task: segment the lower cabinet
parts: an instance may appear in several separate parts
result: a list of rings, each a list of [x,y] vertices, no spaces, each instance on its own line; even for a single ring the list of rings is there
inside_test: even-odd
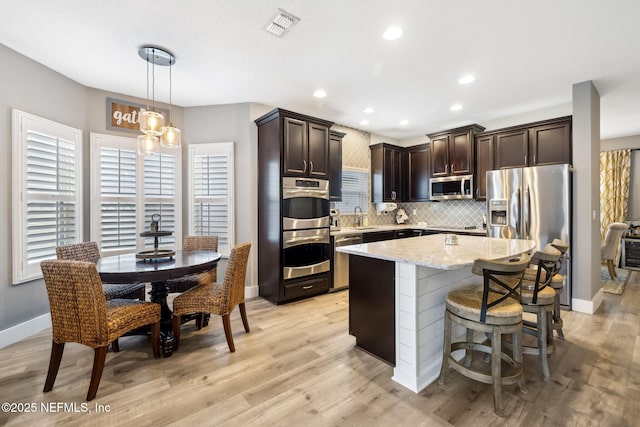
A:
[[[395,367],[395,262],[376,259],[361,256],[349,255],[349,333],[356,338],[356,346]]]
[[[288,300],[320,294],[328,291],[330,284],[330,277],[329,273],[321,273],[323,274],[302,279],[304,280],[290,281],[285,281],[284,286],[284,299]]]

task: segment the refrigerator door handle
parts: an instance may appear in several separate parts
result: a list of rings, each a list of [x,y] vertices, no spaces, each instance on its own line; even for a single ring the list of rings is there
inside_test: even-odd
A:
[[[529,239],[530,233],[531,215],[531,211],[530,207],[531,203],[530,190],[528,184],[525,191],[524,203],[523,206],[524,234],[526,239]]]
[[[515,226],[516,231],[516,235],[519,236],[521,232],[523,232],[520,227],[521,211],[520,213],[521,206],[522,208],[521,199],[520,188],[516,188],[515,192],[516,200],[516,204],[518,211],[515,216],[516,223]]]

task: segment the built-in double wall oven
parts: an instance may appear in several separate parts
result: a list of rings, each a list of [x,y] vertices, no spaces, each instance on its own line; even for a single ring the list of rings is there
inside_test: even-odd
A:
[[[330,271],[330,217],[329,184],[328,180],[301,178],[283,177],[283,232],[282,239],[283,261],[283,274],[284,280],[301,278]]]

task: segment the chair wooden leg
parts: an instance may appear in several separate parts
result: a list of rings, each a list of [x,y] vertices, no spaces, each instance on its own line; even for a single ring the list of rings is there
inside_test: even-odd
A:
[[[172,326],[175,343],[174,341],[174,351],[177,351],[179,347],[180,340],[181,320],[181,316],[176,316],[174,313],[172,320]]]
[[[151,331],[151,340],[154,357],[157,359],[161,357],[160,346],[160,341],[159,337],[160,331],[160,321],[152,324]],[[177,350],[177,345],[176,348]]]
[[[103,347],[99,347],[94,350],[94,360],[92,374],[88,392],[86,400],[90,401],[94,399],[97,393],[97,391],[102,375],[106,357],[108,345]]]
[[[526,382],[524,374],[523,358],[522,339],[522,330],[521,327],[518,331],[512,334],[512,346],[513,344],[512,352],[514,361],[518,364],[521,370],[520,377],[518,383],[519,388],[522,393],[527,393],[528,391],[526,386]]]
[[[564,341],[563,327],[563,323],[561,317],[560,296],[558,292],[554,298],[553,321],[553,329],[557,331],[558,338]]]
[[[246,311],[246,307],[244,302],[240,303],[239,302],[239,307],[243,324],[244,326],[245,332],[248,333],[250,332],[250,328],[248,322]]]
[[[614,279],[614,281],[617,277],[613,263],[613,260],[607,260],[607,265],[608,269],[611,279]]]
[[[118,339],[115,339],[111,344],[112,350],[115,354],[116,353],[120,351],[119,346],[119,344]]]
[[[231,329],[230,315],[228,314],[224,314],[226,315],[222,315],[224,330],[226,338],[230,352],[235,352],[235,348]]]
[[[466,367],[470,367],[472,362],[472,349],[468,347],[465,351],[465,361],[464,363]],[[474,332],[472,329],[468,328],[466,330],[466,342],[469,347],[473,341],[473,338]]]
[[[537,322],[537,339],[541,370],[543,375],[543,379],[546,383],[550,381],[550,371],[548,363],[547,346],[548,345],[547,330],[548,323],[547,322],[547,313],[545,309],[541,307],[537,314],[538,321]]]
[[[503,416],[502,389],[501,360],[502,347],[501,342],[501,335],[499,331],[493,333],[492,341],[491,364],[491,372],[494,395],[494,407],[495,413],[499,416]]]
[[[451,319],[448,311],[445,311],[444,322],[444,331],[443,354],[442,363],[441,368],[440,375],[437,382],[441,385],[445,384],[446,377],[449,369],[449,365],[448,361],[451,350]]]
[[[43,392],[47,392],[52,390],[59,368],[64,349],[65,343],[60,343],[52,342],[52,347],[51,351],[50,362],[47,376],[44,387]]]

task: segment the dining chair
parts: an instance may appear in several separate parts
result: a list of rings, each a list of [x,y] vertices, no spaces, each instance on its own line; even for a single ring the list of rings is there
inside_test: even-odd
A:
[[[167,283],[169,293],[183,292],[196,286],[202,284],[209,284],[217,281],[217,270],[213,269],[205,272],[168,280]],[[183,242],[183,250],[188,251],[197,250],[218,251],[218,236],[185,236]]]
[[[95,264],[91,262],[66,260],[47,260],[40,263],[49,299],[52,327],[52,348],[44,392],[52,390],[60,365],[66,342],[74,342],[94,348],[94,358],[91,379],[86,398],[87,402],[95,398],[104,367],[108,345],[128,331],[147,325],[151,325],[151,339],[154,358],[160,358],[159,336],[160,328],[160,305],[156,303],[127,299],[106,299],[102,289],[102,284]]]
[[[101,256],[97,242],[84,242],[82,243],[56,247],[56,254],[58,259],[62,259],[80,261],[96,262]],[[106,299],[112,299],[116,298],[145,300],[145,287],[144,283],[134,283],[132,284],[103,284],[102,286]]]
[[[212,283],[194,287],[177,296],[173,302],[173,332],[175,340],[175,350],[179,348],[181,323],[181,316],[195,312],[204,312],[222,316],[224,331],[230,352],[234,352],[235,348],[231,330],[230,315],[235,306],[239,306],[241,316],[245,331],[250,332],[246,311],[244,295],[246,271],[251,244],[247,242],[236,246],[231,250],[222,284]]]
[[[547,244],[542,251],[536,251],[531,258],[531,264],[535,266],[533,277],[529,275],[533,272],[527,268],[521,287],[521,301],[523,312],[535,315],[536,322],[523,321],[523,331],[537,338],[537,346],[523,346],[523,354],[537,355],[544,382],[549,382],[551,377],[548,361],[548,356],[555,351],[552,321],[556,291],[551,285],[560,265],[559,263],[562,253],[551,244]]]
[[[614,222],[609,225],[605,234],[604,241],[601,246],[601,259],[603,263],[606,263],[611,279],[616,279],[617,276],[615,271],[614,260],[616,260],[621,240],[623,236],[629,227],[626,223]]]
[[[444,384],[450,367],[465,376],[474,380],[493,385],[494,411],[501,417],[503,413],[502,394],[502,386],[517,383],[522,392],[526,391],[523,368],[523,357],[521,344],[522,332],[522,319],[523,309],[520,303],[520,289],[523,273],[530,261],[528,254],[523,254],[519,259],[510,261],[496,261],[481,259],[475,260],[472,266],[472,272],[483,277],[482,287],[471,289],[458,289],[449,292],[445,299],[443,358],[438,383]],[[490,355],[491,363],[489,373],[481,365],[472,366],[472,351],[479,351]],[[466,328],[466,337],[464,341],[452,342],[453,323]],[[491,345],[474,342],[474,330],[491,336]],[[503,334],[510,334],[512,338],[511,355],[505,353],[502,343]],[[465,350],[465,357],[459,361],[453,354],[458,350]],[[511,369],[503,371],[502,361],[510,365]],[[500,291],[494,292],[496,286]]]

